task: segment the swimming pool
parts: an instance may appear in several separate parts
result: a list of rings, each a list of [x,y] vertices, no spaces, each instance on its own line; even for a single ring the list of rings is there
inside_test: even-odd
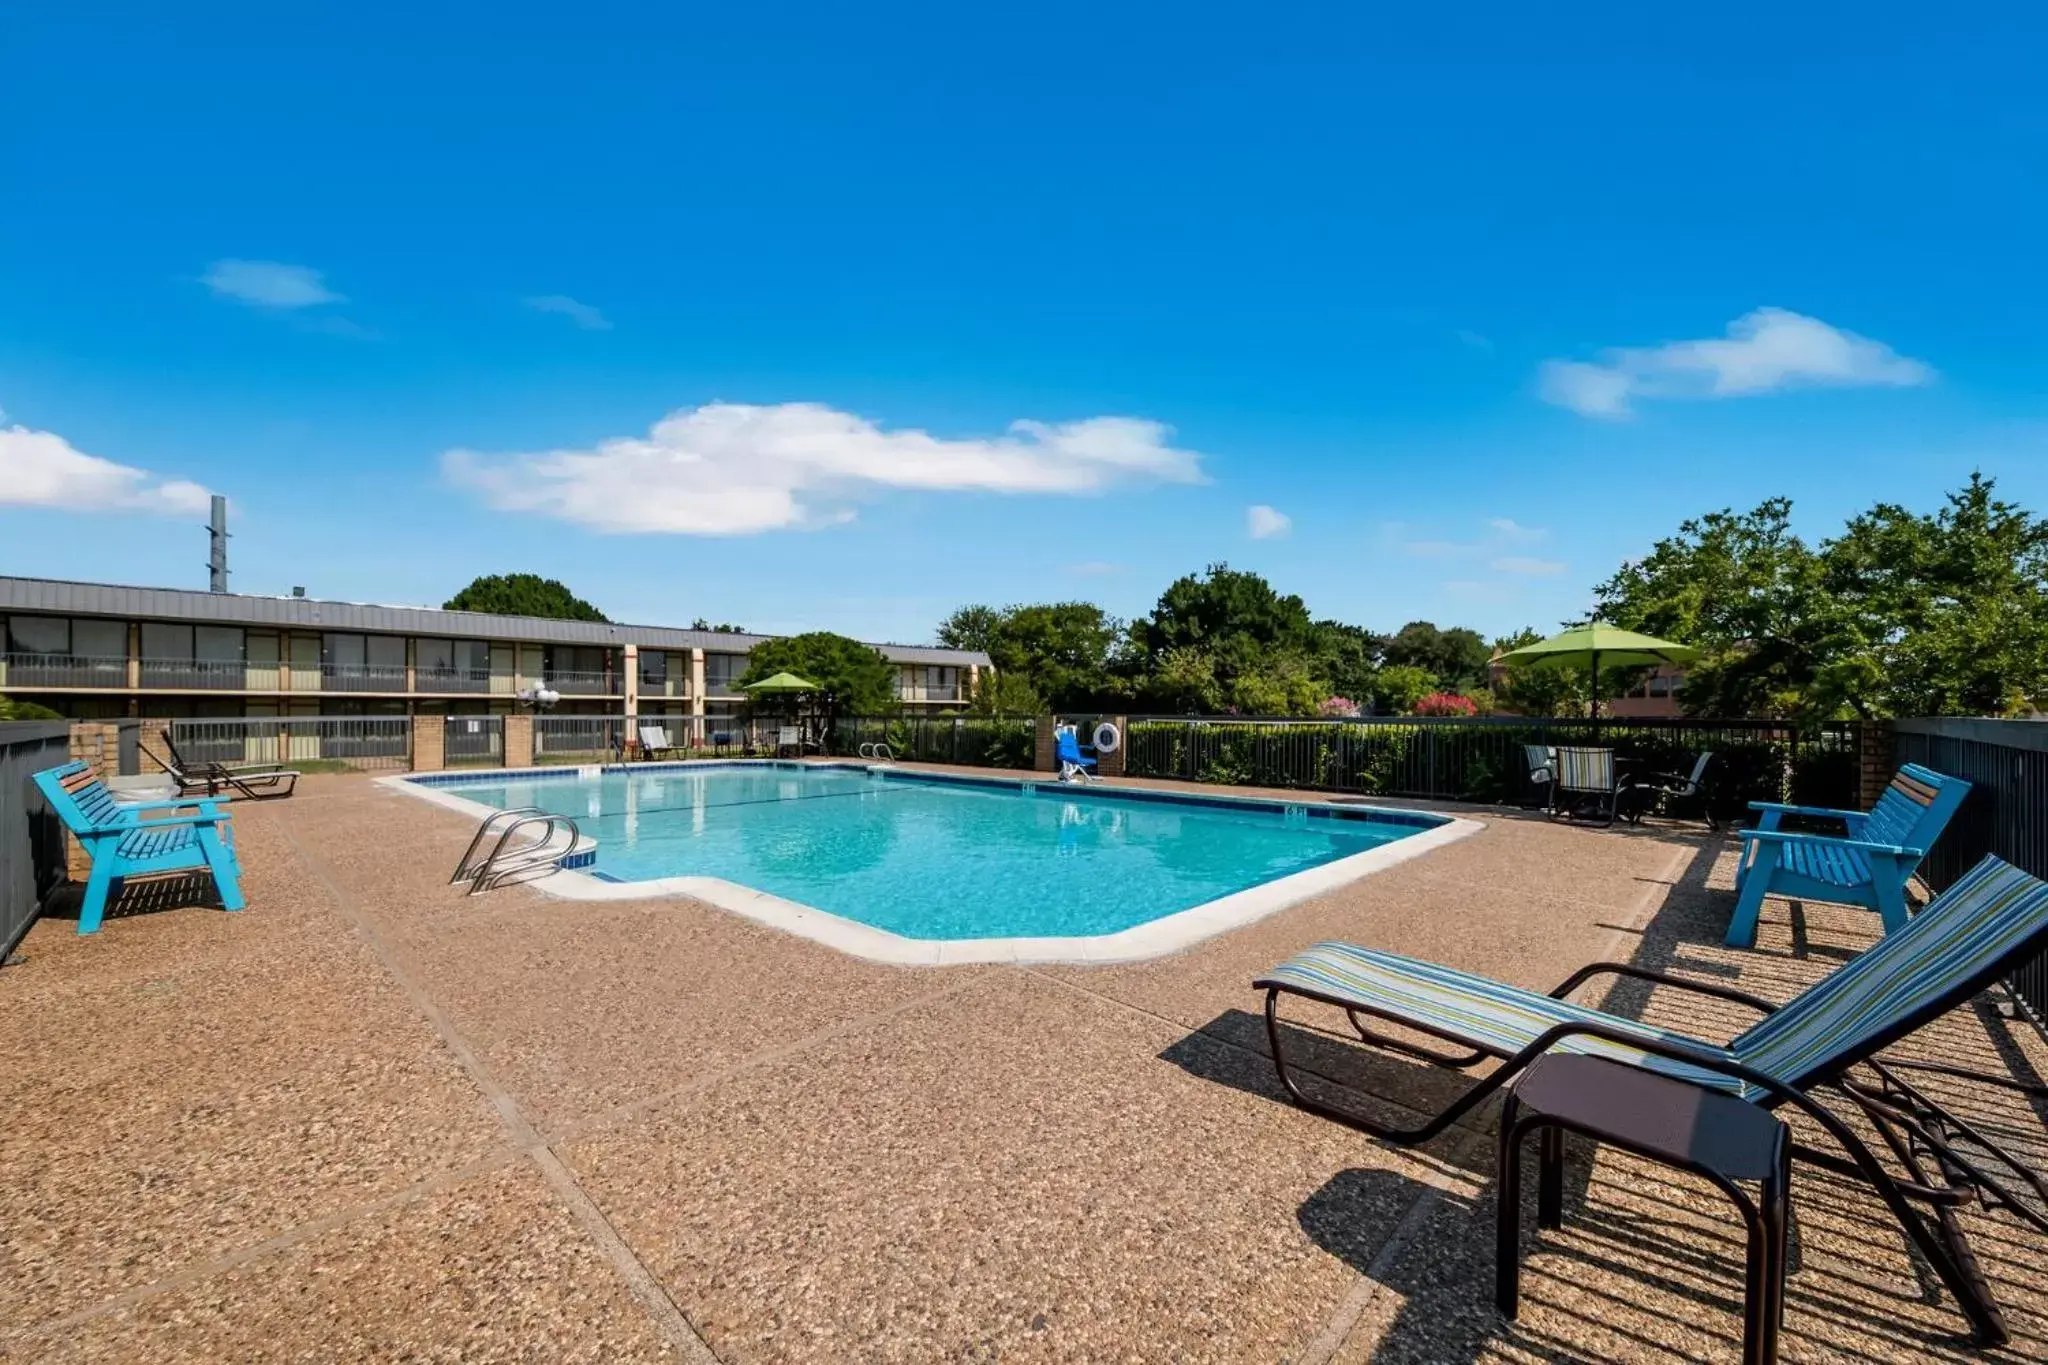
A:
[[[954,947],[931,952],[932,961],[1031,956],[1015,945],[1035,943],[1049,956],[1102,956],[1073,948],[1080,941],[1142,957],[1169,939],[1192,941],[1373,869],[1400,843],[1437,842],[1463,822],[1424,813],[1174,795],[1133,789],[971,779],[877,767],[755,763],[655,764],[404,780],[417,792],[470,809],[533,806],[573,817],[598,848],[589,876],[560,873],[539,885],[556,893],[608,897],[680,890],[872,956],[906,957],[900,945],[879,953],[872,939],[792,915],[801,909],[911,943]],[[1171,920],[1183,922],[1123,944],[1108,943]]]

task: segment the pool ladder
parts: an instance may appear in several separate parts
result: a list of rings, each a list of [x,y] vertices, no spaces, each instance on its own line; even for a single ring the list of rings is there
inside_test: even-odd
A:
[[[529,806],[494,812],[480,824],[450,880],[451,885],[469,880],[469,895],[550,874],[580,845],[580,832],[573,818]],[[514,835],[527,831],[523,841],[513,846]],[[493,834],[488,853],[479,854]]]

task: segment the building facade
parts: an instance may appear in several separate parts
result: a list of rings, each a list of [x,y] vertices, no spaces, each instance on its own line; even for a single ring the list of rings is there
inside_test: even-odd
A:
[[[508,714],[518,709],[520,693],[542,685],[560,695],[556,713],[635,716],[701,731],[737,714],[745,698],[737,689],[752,648],[769,636],[401,607],[0,576],[0,693],[81,719]],[[936,710],[964,704],[990,660],[979,652],[884,644],[873,646],[898,669],[898,695],[907,708]]]

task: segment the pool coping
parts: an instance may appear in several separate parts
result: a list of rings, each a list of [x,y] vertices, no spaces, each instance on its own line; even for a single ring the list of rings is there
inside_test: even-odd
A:
[[[524,884],[559,900],[592,902],[688,897],[865,960],[907,966],[1025,963],[1107,964],[1143,961],[1179,952],[1329,891],[1481,832],[1486,824],[1466,817],[1382,807],[1305,792],[1301,801],[1217,793],[1184,793],[1104,784],[1066,791],[1133,801],[1220,806],[1288,807],[1348,813],[1418,828],[1414,834],[1112,933],[1090,936],[923,939],[908,937],[721,878],[690,875],[623,882],[568,869]],[[656,763],[563,765],[518,769],[458,769],[383,777],[377,782],[478,820],[497,810],[447,790],[453,783],[582,776],[592,771],[645,772],[706,767],[759,766],[894,771],[936,784],[1061,788],[1054,775],[1033,773],[1012,777],[927,772],[884,763],[708,759]]]

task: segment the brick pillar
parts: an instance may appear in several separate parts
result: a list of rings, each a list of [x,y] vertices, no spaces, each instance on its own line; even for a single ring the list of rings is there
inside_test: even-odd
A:
[[[110,723],[80,721],[71,723],[68,745],[70,759],[86,761],[103,781],[118,775],[118,728]],[[81,882],[89,875],[90,859],[76,839],[67,832],[65,837],[67,877]]]
[[[445,767],[445,717],[438,715],[415,715],[411,722],[411,766],[413,771],[436,771]]]
[[[1126,716],[1114,716],[1109,719],[1118,732],[1119,740],[1117,747],[1113,752],[1097,754],[1097,772],[1104,778],[1125,776],[1129,737]]]
[[[138,766],[143,773],[153,773],[167,771],[170,758],[167,739],[171,724],[170,720],[153,718],[139,721],[138,746],[141,760]]]
[[[1866,810],[1873,808],[1896,771],[1893,724],[1888,720],[1866,720],[1860,725],[1858,800],[1859,807]]]
[[[534,759],[533,730],[533,716],[529,714],[508,714],[503,719],[504,734],[503,749],[504,766],[512,768],[532,767]]]
[[[1045,772],[1057,771],[1055,729],[1058,723],[1056,717],[1041,715],[1036,719],[1036,728],[1033,766],[1036,771]]]

